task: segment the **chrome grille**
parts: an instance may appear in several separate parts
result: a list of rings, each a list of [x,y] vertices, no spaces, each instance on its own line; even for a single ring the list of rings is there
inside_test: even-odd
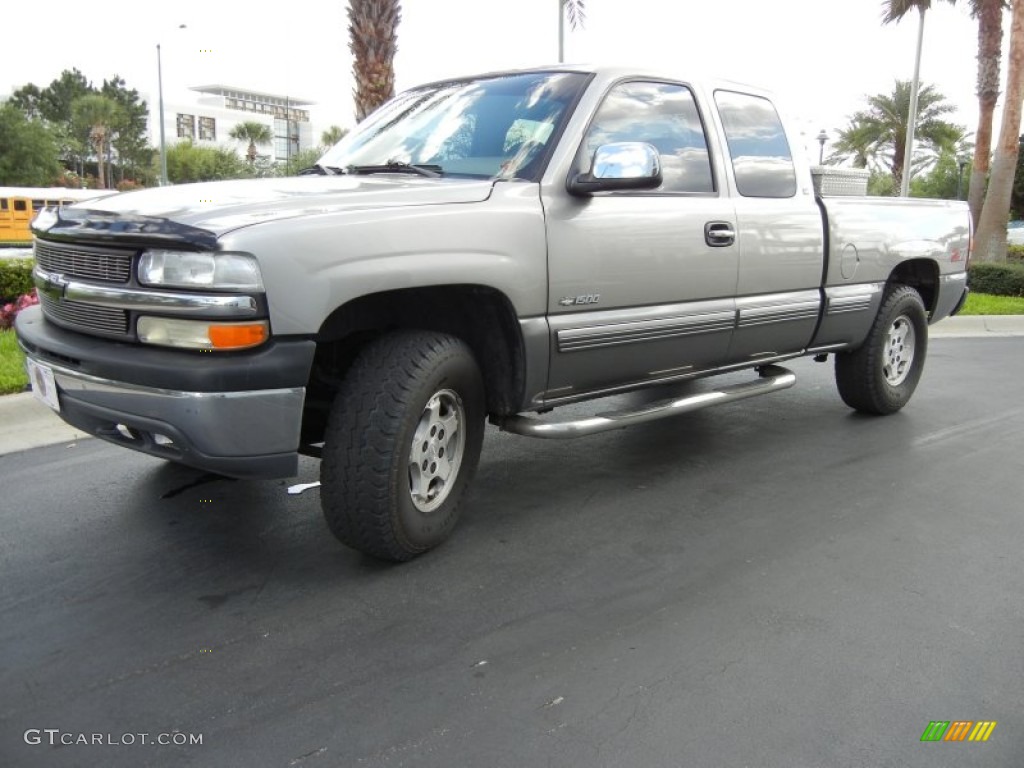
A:
[[[94,249],[35,240],[34,255],[39,266],[50,272],[55,272],[68,277],[115,283],[126,283],[130,280],[133,252],[104,249]]]
[[[57,300],[39,291],[40,302],[45,316],[60,325],[85,333],[96,335],[126,337],[128,333],[128,313],[124,310],[64,300]]]

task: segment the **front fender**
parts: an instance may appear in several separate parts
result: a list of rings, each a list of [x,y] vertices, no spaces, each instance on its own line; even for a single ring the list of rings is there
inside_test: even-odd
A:
[[[234,231],[221,239],[222,248],[250,252],[260,261],[274,334],[315,334],[334,309],[362,296],[394,290],[441,285],[474,284],[491,287],[508,297],[519,317],[543,315],[547,298],[547,261],[543,212],[537,185],[523,182],[496,183],[490,199],[480,202],[352,211],[268,222]]]

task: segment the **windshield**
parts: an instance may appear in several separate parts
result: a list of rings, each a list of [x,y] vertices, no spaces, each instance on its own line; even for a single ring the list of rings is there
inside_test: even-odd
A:
[[[581,73],[520,73],[516,74],[437,84],[404,92],[372,114],[322,157],[318,165],[357,173],[362,168],[425,166],[445,176],[494,177],[535,179],[547,155],[549,140],[558,134],[572,104],[588,78]]]

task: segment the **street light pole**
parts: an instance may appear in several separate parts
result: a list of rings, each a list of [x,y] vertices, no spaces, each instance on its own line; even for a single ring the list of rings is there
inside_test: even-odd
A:
[[[164,105],[162,82],[162,70],[161,43],[156,44],[158,64],[158,90],[160,155],[161,161],[160,186],[168,186],[168,181],[165,134]],[[180,24],[177,29],[184,29],[188,25]]]
[[[557,0],[558,4],[558,11],[559,15],[558,22],[558,63],[564,63],[564,32],[565,0]]]
[[[916,53],[914,75],[911,87],[910,103],[905,144],[903,173],[901,181],[900,197],[908,197],[912,165],[913,149],[915,138],[920,80],[920,68],[924,34],[925,10],[924,6],[919,6],[919,26]]]
[[[958,173],[956,200],[962,200],[963,172],[969,161],[965,156],[961,155],[957,157]]]
[[[162,83],[162,73],[161,44],[156,44],[158,63],[158,90],[159,112],[159,132],[161,167],[160,177],[159,186],[166,186],[168,182],[165,131],[164,106]]]

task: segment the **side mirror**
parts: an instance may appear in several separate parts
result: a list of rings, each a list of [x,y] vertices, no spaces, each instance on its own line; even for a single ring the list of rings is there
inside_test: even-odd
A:
[[[594,154],[590,172],[573,175],[568,182],[568,191],[575,196],[589,196],[597,192],[628,190],[648,190],[657,188],[663,182],[659,153],[652,145],[641,142],[616,142],[599,146]]]

